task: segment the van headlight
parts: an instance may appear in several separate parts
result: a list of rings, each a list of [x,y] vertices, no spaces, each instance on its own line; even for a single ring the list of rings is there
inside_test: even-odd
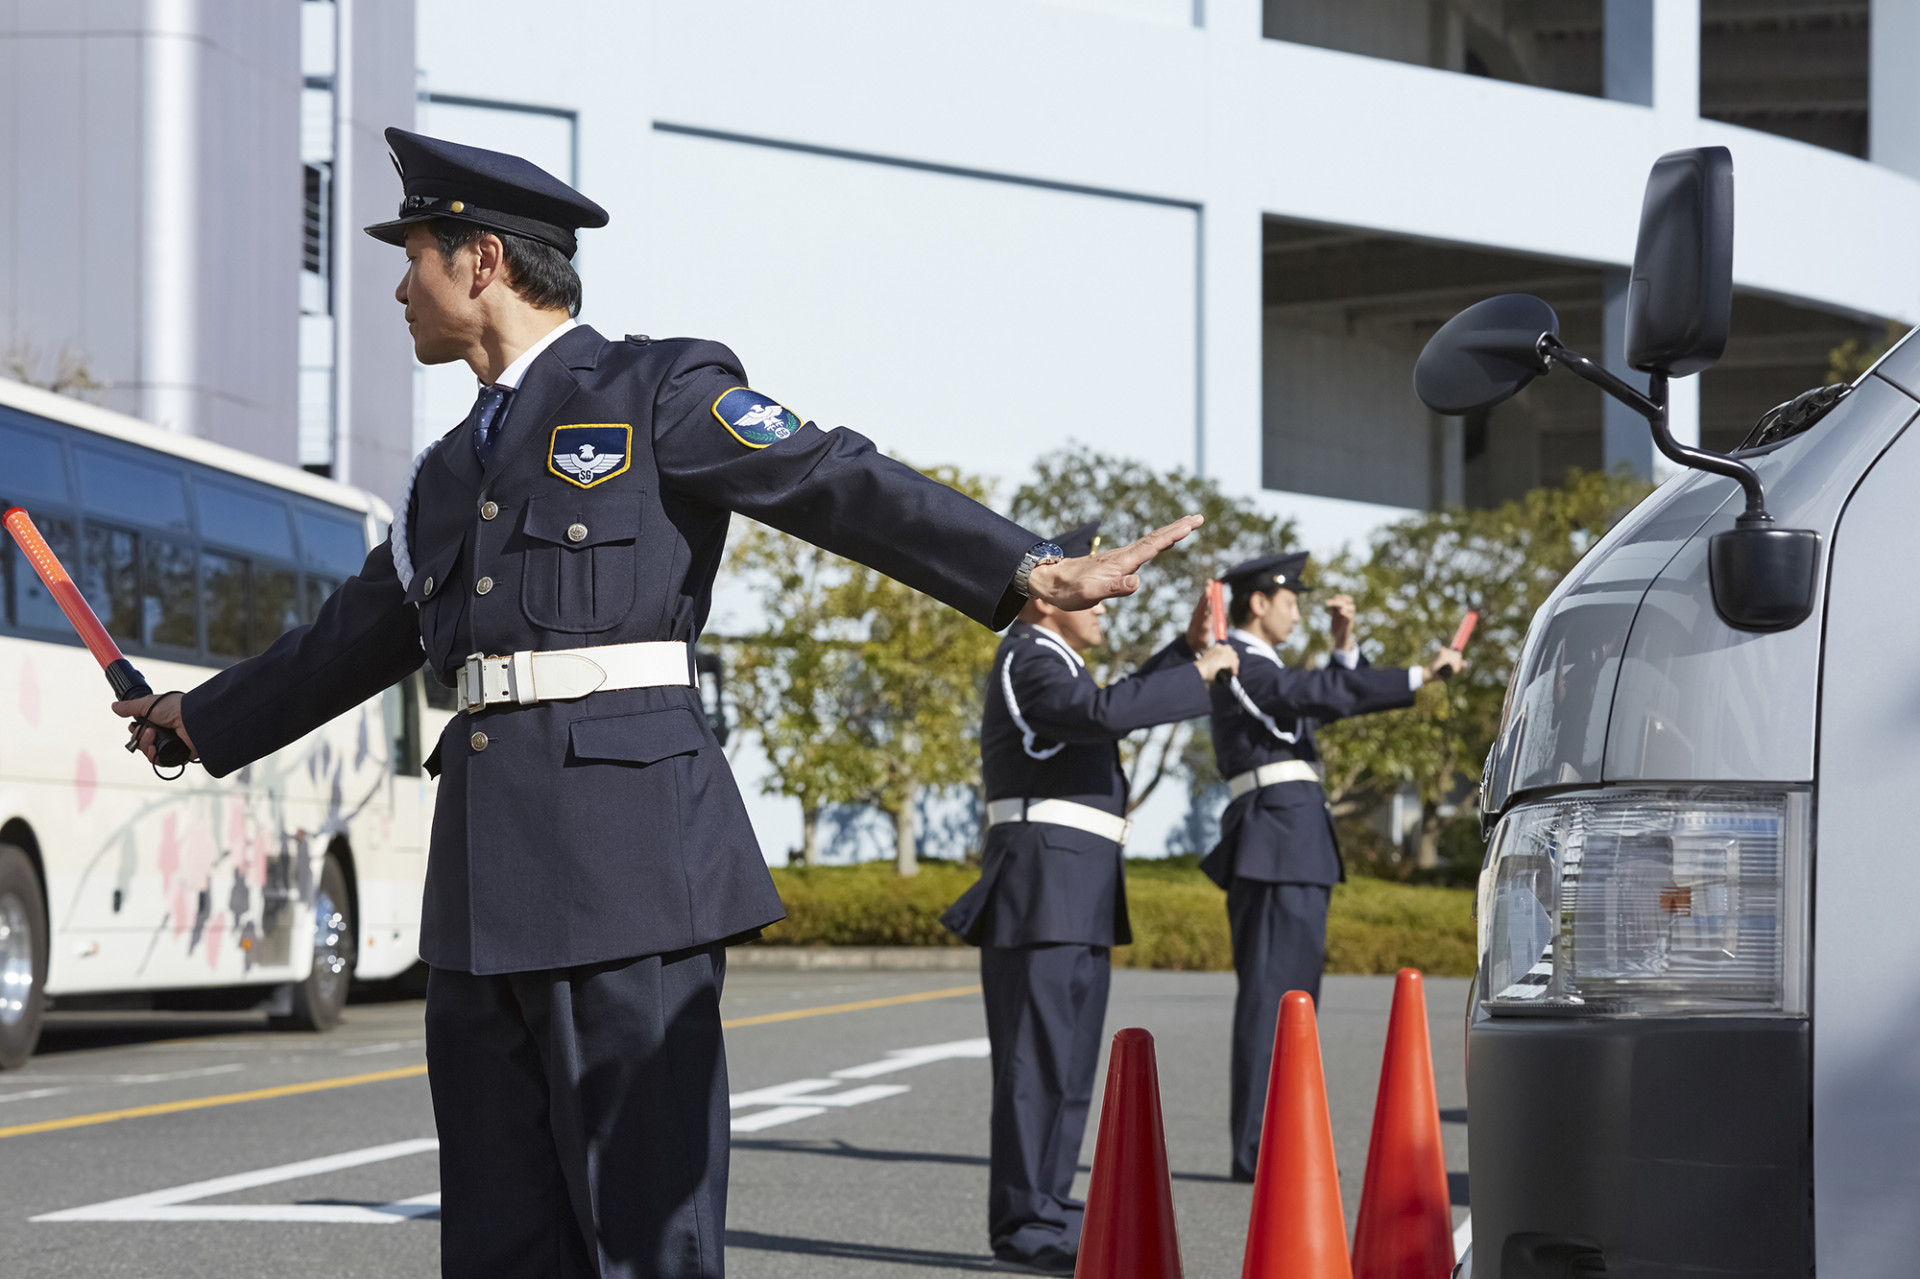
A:
[[[1806,789],[1717,786],[1666,790],[1624,789],[1565,796],[1514,808],[1494,831],[1479,889],[1480,999],[1492,1014],[1694,1015],[1711,1013],[1805,1015],[1807,998],[1806,947],[1811,795]]]

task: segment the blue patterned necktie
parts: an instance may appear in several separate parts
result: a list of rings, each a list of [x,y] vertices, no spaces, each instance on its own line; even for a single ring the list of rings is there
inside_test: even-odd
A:
[[[475,455],[484,468],[487,463],[497,438],[496,429],[504,415],[504,406],[509,395],[508,389],[495,385],[489,385],[481,389],[473,411],[474,426],[472,439]]]

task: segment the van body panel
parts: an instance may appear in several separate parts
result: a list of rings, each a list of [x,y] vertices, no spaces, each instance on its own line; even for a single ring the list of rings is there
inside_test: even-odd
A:
[[[1500,813],[1515,794],[1537,788],[1598,783],[1602,778],[1608,710],[1630,626],[1648,585],[1726,497],[1723,486],[1691,474],[1673,479],[1647,498],[1582,560],[1543,605],[1529,630],[1505,725],[1490,755],[1485,784],[1487,813]]]
[[[1813,985],[1815,1193],[1819,1274],[1840,1276],[1914,1274],[1920,1251],[1920,966],[1920,930],[1914,923],[1920,899],[1920,823],[1914,812],[1920,781],[1920,554],[1914,514],[1920,505],[1920,429],[1901,435],[1865,476],[1844,512],[1832,543],[1819,727],[1819,790],[1816,809]]]
[[[1605,781],[1812,781],[1815,773],[1815,743],[1821,627],[1813,622],[1768,635],[1732,629],[1715,613],[1706,562],[1710,537],[1732,529],[1742,508],[1734,482],[1716,477],[1706,487],[1727,497],[1660,571],[1637,611],[1615,688],[1606,747]],[[1816,529],[1830,550],[1831,532],[1854,485],[1920,407],[1892,383],[1869,377],[1815,429],[1751,460],[1767,488],[1769,508],[1779,527]]]

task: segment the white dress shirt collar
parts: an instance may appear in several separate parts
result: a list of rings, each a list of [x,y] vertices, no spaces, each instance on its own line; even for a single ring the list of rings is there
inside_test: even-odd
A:
[[[1034,623],[1034,629],[1040,632],[1039,639],[1050,644],[1069,657],[1080,667],[1085,668],[1084,658],[1069,645],[1064,638],[1050,628]]]
[[[570,316],[525,351],[504,370],[493,385],[509,391],[517,390],[532,362],[558,339],[577,326],[577,321]]]
[[[1243,628],[1231,627],[1228,633],[1229,637],[1239,640],[1255,653],[1279,665],[1284,665],[1276,649],[1271,645]]]

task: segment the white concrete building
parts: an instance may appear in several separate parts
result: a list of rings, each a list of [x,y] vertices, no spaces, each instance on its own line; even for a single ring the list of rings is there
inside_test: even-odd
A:
[[[1468,301],[1519,288],[1552,300],[1571,344],[1611,356],[1647,166],[1673,147],[1724,144],[1735,154],[1739,212],[1734,339],[1720,367],[1676,389],[1676,431],[1725,447],[1767,406],[1823,379],[1830,347],[1920,320],[1919,2],[1899,0],[865,0],[410,0],[342,0],[0,0],[0,342],[83,348],[126,406],[163,425],[288,453],[297,399],[300,459],[387,494],[412,450],[462,418],[474,393],[464,369],[416,370],[410,405],[394,284],[401,255],[358,234],[398,201],[377,133],[388,122],[526,153],[610,209],[611,227],[583,235],[584,318],[605,333],[702,334],[734,346],[759,387],[827,425],[849,424],[911,462],[951,462],[1017,486],[1036,456],[1070,441],[1200,472],[1299,519],[1307,544],[1326,550],[1411,509],[1503,501],[1574,466],[1653,465],[1643,424],[1613,417],[1581,382],[1550,378],[1477,420],[1434,418],[1410,394],[1412,362],[1431,329]],[[293,172],[309,165],[308,274],[295,305]],[[779,856],[799,818],[768,807],[763,841]],[[246,428],[222,425],[228,402],[268,406]],[[189,245],[187,266],[155,256],[159,242]],[[228,287],[236,260],[260,286]]]

